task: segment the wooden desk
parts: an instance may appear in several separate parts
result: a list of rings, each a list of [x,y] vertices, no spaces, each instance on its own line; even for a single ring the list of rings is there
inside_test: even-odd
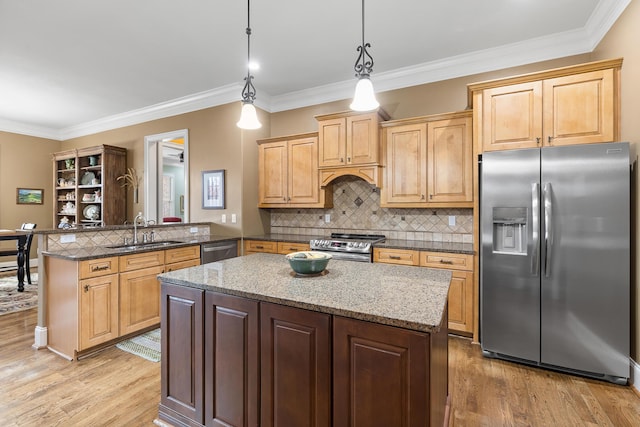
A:
[[[24,268],[25,258],[25,246],[27,238],[29,231],[5,230],[0,230],[0,240],[17,240],[17,262],[18,268],[17,272],[18,284],[18,292],[24,292],[24,280],[25,272]]]

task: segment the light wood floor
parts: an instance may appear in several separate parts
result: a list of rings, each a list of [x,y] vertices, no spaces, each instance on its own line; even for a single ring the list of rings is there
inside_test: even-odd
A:
[[[75,362],[69,362],[47,350],[35,350],[31,348],[36,320],[36,309],[0,316],[0,426],[152,426],[157,413],[160,391],[160,365],[111,347],[91,357]],[[450,355],[450,390],[453,406],[450,426],[491,426],[611,426],[640,426],[640,398],[630,388],[491,359],[483,358],[479,347],[466,339],[451,337],[449,341]]]

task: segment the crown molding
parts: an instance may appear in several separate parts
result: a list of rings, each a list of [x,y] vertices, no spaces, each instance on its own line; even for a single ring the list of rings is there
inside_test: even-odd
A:
[[[60,140],[60,132],[58,129],[24,123],[0,118],[0,131],[17,134],[25,135],[54,140]]]

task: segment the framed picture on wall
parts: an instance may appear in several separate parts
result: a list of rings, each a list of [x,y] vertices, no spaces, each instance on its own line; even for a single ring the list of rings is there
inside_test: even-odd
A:
[[[203,190],[202,197],[202,209],[225,209],[225,170],[202,171],[202,186]]]
[[[17,188],[16,197],[16,204],[43,204],[43,195],[44,189]]]

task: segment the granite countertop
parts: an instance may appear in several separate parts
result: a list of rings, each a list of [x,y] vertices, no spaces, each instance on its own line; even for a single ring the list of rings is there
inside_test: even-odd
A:
[[[439,331],[446,304],[451,272],[447,270],[333,260],[329,262],[326,275],[311,277],[296,277],[283,255],[259,253],[161,274],[157,276],[162,282],[270,302],[320,312],[337,315],[425,332]]]
[[[139,253],[190,246],[196,244],[202,244],[212,242],[217,242],[239,240],[239,237],[222,236],[212,235],[201,235],[185,238],[171,238],[170,241],[175,242],[179,242],[163,246],[159,243],[156,245],[140,246],[134,249],[129,247],[115,248],[110,248],[106,246],[93,246],[80,248],[55,251],[42,250],[42,255],[77,261],[123,255],[134,253]]]
[[[474,255],[473,243],[464,243],[442,242],[414,240],[391,239],[387,239],[383,242],[373,244],[374,248],[379,247],[400,249],[455,253]],[[243,237],[246,240],[283,241],[301,243],[301,242],[308,243],[313,239],[321,239],[325,236],[300,235],[288,234],[268,234],[260,236]]]

